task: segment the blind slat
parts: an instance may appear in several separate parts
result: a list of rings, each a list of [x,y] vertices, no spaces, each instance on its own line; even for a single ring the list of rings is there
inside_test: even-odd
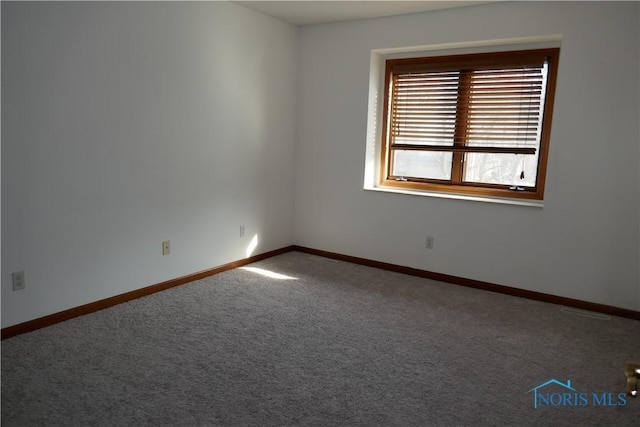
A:
[[[425,151],[448,152],[460,152],[465,153],[469,152],[484,153],[522,154],[535,154],[538,148],[530,147],[513,147],[509,146],[503,147],[472,147],[450,146],[433,145],[427,144],[423,145],[415,144],[393,144],[389,147],[393,150],[408,150]]]

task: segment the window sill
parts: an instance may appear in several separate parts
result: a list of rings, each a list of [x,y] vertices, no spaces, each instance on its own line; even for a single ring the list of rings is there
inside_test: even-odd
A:
[[[417,196],[472,201],[476,202],[493,203],[511,205],[541,208],[544,206],[544,201],[540,200],[520,199],[514,199],[495,197],[479,196],[467,195],[455,193],[440,192],[419,190],[410,190],[392,187],[374,186],[365,186],[363,190],[410,195]]]

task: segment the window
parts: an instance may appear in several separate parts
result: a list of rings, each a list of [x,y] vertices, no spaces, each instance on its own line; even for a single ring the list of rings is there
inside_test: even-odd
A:
[[[380,186],[486,196],[543,200],[545,177],[559,48],[516,51],[420,58],[392,59],[386,60],[384,109],[380,163]]]

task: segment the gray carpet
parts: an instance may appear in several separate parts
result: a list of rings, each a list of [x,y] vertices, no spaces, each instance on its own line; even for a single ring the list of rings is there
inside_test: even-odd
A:
[[[393,273],[296,252],[292,252],[250,265],[295,278],[287,280],[266,277],[253,271],[237,269],[14,338],[2,341],[2,426],[120,426],[297,425],[424,426],[640,425],[640,399],[628,398],[626,406],[541,406],[534,410],[531,389],[553,378],[570,383],[578,392],[614,393],[614,402],[625,389],[624,362],[640,359],[640,322],[615,317],[603,320],[566,313],[558,306]]]

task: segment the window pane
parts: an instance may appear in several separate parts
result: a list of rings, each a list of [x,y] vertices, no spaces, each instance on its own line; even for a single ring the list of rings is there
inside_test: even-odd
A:
[[[505,154],[483,153],[466,153],[465,158],[464,182],[471,182],[526,187],[535,187],[538,155],[525,155]],[[523,174],[524,178],[520,179]]]
[[[392,141],[397,144],[452,145],[454,140],[459,78],[459,71],[412,73],[394,75],[392,100],[391,133]]]
[[[475,71],[470,75],[468,85],[469,102],[467,115],[466,144],[470,146],[499,147],[524,147],[539,148],[539,143],[546,82],[546,63],[536,67],[525,67],[509,69],[501,68]]]
[[[392,174],[396,176],[422,178],[444,180],[451,180],[452,153],[437,152],[433,151],[428,152],[420,151],[394,151],[393,169]]]

